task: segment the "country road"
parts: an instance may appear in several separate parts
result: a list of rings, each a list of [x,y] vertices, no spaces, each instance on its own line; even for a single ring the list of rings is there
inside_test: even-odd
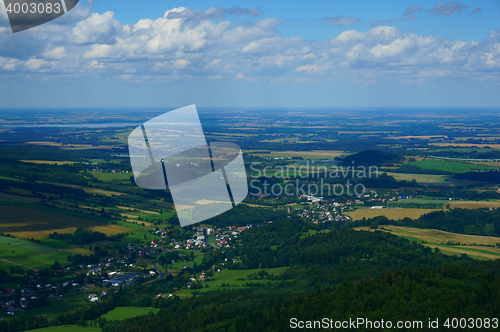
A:
[[[152,262],[152,265],[155,270],[160,274],[160,280],[165,278],[165,273],[161,272],[161,271],[156,265],[157,261],[153,261],[155,262]]]

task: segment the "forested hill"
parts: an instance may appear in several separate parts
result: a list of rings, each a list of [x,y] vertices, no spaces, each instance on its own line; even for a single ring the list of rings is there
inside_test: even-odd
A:
[[[285,266],[290,266],[283,277],[287,279],[301,280],[301,287],[307,287],[332,285],[364,276],[399,270],[411,269],[449,264],[471,264],[472,259],[464,255],[460,257],[444,255],[420,244],[408,240],[385,232],[372,232],[348,230],[332,231],[325,231],[310,235],[308,226],[300,221],[287,219],[260,226],[244,232],[240,242],[242,246],[236,246],[234,254],[242,259],[242,265],[233,268],[244,269],[267,268]]]
[[[252,291],[244,290],[200,296],[179,301],[170,301],[165,309],[156,315],[143,316],[118,322],[108,322],[104,325],[103,332],[175,331],[179,332],[244,331],[290,331],[290,318],[301,320],[321,320],[325,318],[341,321],[363,317],[374,321],[383,319],[387,321],[423,321],[423,327],[418,331],[431,331],[427,326],[428,319],[439,319],[441,330],[448,317],[489,317],[490,321],[500,313],[500,261],[483,263],[478,261],[475,266],[449,266],[438,268],[427,268],[363,278],[344,283],[338,286],[314,290],[307,292],[290,292],[286,284],[282,284]],[[356,331],[370,331],[362,326]]]
[[[367,150],[345,157],[344,160],[339,164],[345,166],[353,166],[355,167],[361,165],[381,166],[386,165],[391,165],[395,163],[401,162],[404,158],[400,155],[387,152],[380,150]]]

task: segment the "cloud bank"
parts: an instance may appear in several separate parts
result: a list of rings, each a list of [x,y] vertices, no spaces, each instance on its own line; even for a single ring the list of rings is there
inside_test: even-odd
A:
[[[100,14],[81,8],[77,22],[57,21],[13,36],[9,28],[0,28],[0,74],[12,80],[22,81],[28,74],[31,80],[100,78],[146,82],[176,80],[180,82],[193,80],[209,82],[213,80],[260,82],[271,84],[282,82],[337,82],[343,80],[354,82],[393,82],[406,85],[417,84],[423,80],[446,77],[463,77],[474,80],[488,79],[498,81],[500,68],[500,31],[490,31],[486,39],[475,41],[454,41],[441,36],[422,36],[393,27],[376,25],[367,31],[347,30],[326,41],[307,40],[296,37],[283,38],[277,34],[281,19],[269,18],[237,24],[230,21],[225,17],[244,15],[257,17],[263,15],[259,8],[247,9],[233,7],[226,9],[212,7],[202,12],[182,7],[169,10],[161,17],[153,20],[146,18],[132,24],[122,24],[111,11]],[[452,2],[437,5],[430,11],[436,15],[451,15],[468,7]],[[360,21],[356,18],[337,16],[323,19],[328,23],[338,25],[350,25]],[[403,13],[409,15],[423,10],[418,6],[412,6]]]

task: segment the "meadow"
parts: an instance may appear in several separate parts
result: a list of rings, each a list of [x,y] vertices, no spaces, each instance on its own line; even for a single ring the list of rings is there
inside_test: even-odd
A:
[[[103,330],[101,328],[87,327],[82,327],[74,325],[64,325],[62,326],[56,326],[44,328],[33,330],[28,330],[26,331],[47,332],[99,332]]]
[[[73,248],[64,249],[60,249],[44,253],[42,253],[27,255],[11,258],[7,260],[0,261],[0,269],[6,269],[10,266],[23,267],[29,269],[36,269],[49,268],[53,265],[56,260],[63,265],[68,263],[67,256],[70,255],[82,254],[83,255],[90,255],[94,253],[84,248],[79,247]]]
[[[66,294],[62,297],[52,298],[50,300],[52,305],[39,308],[28,309],[26,314],[37,315],[45,315],[48,319],[52,319],[60,313],[70,311],[84,305],[90,304],[86,295],[81,293],[79,294]]]
[[[156,313],[160,312],[160,308],[137,307],[117,307],[103,315],[99,318],[104,318],[107,320],[122,320],[139,316],[146,315],[151,312]]]
[[[464,173],[469,172],[475,170],[488,170],[495,169],[494,167],[474,164],[469,163],[465,162],[459,162],[444,160],[428,159],[424,159],[426,160],[408,162],[410,163],[407,164],[419,167],[423,169],[431,169],[444,171],[454,173]]]
[[[394,177],[396,180],[401,181],[410,181],[414,180],[419,183],[430,183],[445,182],[450,180],[452,176],[446,175],[442,175],[420,174],[398,173],[387,172],[387,175]]]
[[[248,284],[255,283],[265,284],[269,283],[280,282],[277,280],[264,279],[258,280],[248,280],[248,276],[251,274],[256,274],[262,270],[265,270],[270,275],[279,275],[289,268],[287,267],[279,267],[277,268],[254,269],[240,270],[230,270],[224,269],[223,271],[215,273],[212,279],[205,284],[205,288],[193,290],[182,289],[176,294],[181,297],[185,297],[195,293],[204,293],[216,290],[222,291],[235,289],[248,288]]]
[[[4,259],[16,257],[36,254],[50,251],[55,250],[48,246],[31,242],[27,240],[23,240],[10,237],[0,236],[0,256]]]
[[[121,183],[130,184],[130,177],[134,175],[131,173],[123,173],[101,172],[92,172],[91,174],[98,180],[105,182],[114,183]]]

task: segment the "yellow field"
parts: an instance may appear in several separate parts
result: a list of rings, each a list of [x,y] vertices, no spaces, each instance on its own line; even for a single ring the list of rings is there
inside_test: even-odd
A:
[[[480,148],[488,146],[489,147],[495,149],[500,149],[500,144],[485,144],[465,143],[429,143],[432,145],[439,146],[443,146],[462,147],[476,147]]]
[[[302,157],[306,159],[310,158],[317,159],[319,158],[332,159],[338,156],[343,156],[348,154],[344,151],[326,150],[316,150],[312,151],[272,151],[268,154],[254,154],[262,157]]]
[[[39,238],[46,237],[50,234],[56,231],[59,233],[71,233],[79,227],[89,230],[102,232],[109,236],[115,235],[119,233],[130,232],[129,228],[86,219],[52,212],[25,206],[4,206],[2,209],[2,223],[0,223],[0,232],[9,233],[17,237],[26,238]]]
[[[267,142],[278,143],[282,143],[286,141],[289,143],[311,143],[315,141],[303,141],[299,139],[301,138],[276,138],[274,139],[262,140],[258,142]]]
[[[67,165],[67,164],[71,165],[75,163],[76,162],[66,161],[56,161],[38,160],[20,160],[20,161],[28,163],[43,164],[56,165],[54,164],[61,165]]]
[[[475,161],[477,162],[469,161],[468,162],[473,164],[484,165],[488,166],[499,167],[500,169],[500,162],[481,162]]]
[[[246,137],[257,136],[257,134],[251,134],[233,133],[210,133],[206,135],[208,136],[212,135],[223,136],[239,136]]]
[[[393,176],[396,180],[403,180],[410,181],[414,180],[420,183],[423,182],[444,182],[452,178],[448,175],[437,175],[417,174],[395,173],[386,172],[389,176]]]
[[[32,142],[27,142],[27,144],[39,145],[52,146],[62,146],[62,144],[60,143],[55,142],[39,141],[30,141]]]
[[[391,231],[394,235],[413,238],[427,242],[426,246],[433,248],[437,247],[442,251],[448,254],[455,254],[455,255],[464,253],[470,255],[490,259],[500,259],[500,248],[496,247],[475,246],[472,244],[483,245],[495,245],[500,242],[500,238],[496,237],[459,234],[431,229],[424,229],[387,225],[383,225],[383,227]],[[444,245],[449,241],[462,244],[459,246],[450,246]],[[354,229],[361,230],[365,230],[374,231],[368,227],[360,227]],[[378,229],[385,232],[380,228]]]
[[[439,138],[446,138],[449,136],[439,135],[424,135],[422,136],[403,136],[389,137],[386,138],[390,139],[413,139],[411,138],[430,140],[428,139]]]
[[[489,208],[500,208],[500,201],[450,201],[450,202],[443,205],[445,206],[448,204],[450,205],[450,208],[459,208],[468,209]]]
[[[411,219],[417,219],[424,214],[439,210],[433,209],[428,209],[406,208],[395,208],[393,209],[366,209],[343,213],[349,216],[354,220],[360,220],[364,218],[373,218],[379,216],[385,216],[389,219],[395,220],[399,220],[407,217]]]

